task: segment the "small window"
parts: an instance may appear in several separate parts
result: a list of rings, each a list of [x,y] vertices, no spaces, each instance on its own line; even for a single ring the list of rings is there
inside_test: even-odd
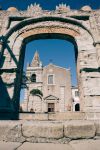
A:
[[[75,91],[75,96],[79,97],[77,96],[79,96],[79,92],[77,91]]]
[[[48,78],[48,84],[53,84],[53,75],[49,75]]]
[[[36,74],[32,74],[31,78],[31,82],[36,82]]]

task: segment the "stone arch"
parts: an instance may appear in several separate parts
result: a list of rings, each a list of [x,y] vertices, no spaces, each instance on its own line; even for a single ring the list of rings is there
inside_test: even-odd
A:
[[[93,94],[89,85],[89,93],[85,90],[88,89],[88,74],[90,74],[86,72],[90,72],[91,75],[91,69],[98,69],[98,63],[96,57],[96,52],[94,45],[93,46],[94,41],[91,33],[85,26],[75,19],[68,17],[69,18],[57,17],[44,17],[38,18],[39,17],[36,18],[26,19],[6,31],[5,36],[6,40],[9,41],[9,47],[11,50],[11,57],[7,52],[6,50],[4,53],[5,57],[5,61],[3,65],[4,68],[10,68],[16,69],[12,76],[13,76],[13,78],[14,86],[8,89],[8,93],[9,93],[11,98],[15,100],[16,110],[18,110],[19,102],[19,92],[22,72],[21,71],[23,66],[24,58],[25,50],[24,52],[25,46],[29,41],[42,38],[46,39],[49,38],[56,38],[68,40],[72,42],[74,44],[75,48],[77,63],[77,72],[78,76],[79,88],[81,103],[81,110],[83,111],[87,111],[90,109],[88,104],[87,106],[87,101],[90,101],[90,97],[91,95],[95,95],[95,91]],[[7,83],[11,80],[6,80]],[[9,73],[8,75],[6,74],[9,78]],[[91,53],[91,57],[89,56]]]
[[[70,25],[73,24],[71,25],[77,26],[84,29],[85,30],[93,37],[93,36],[90,30],[78,20],[74,18],[69,17],[65,17],[57,16],[56,17],[52,16],[48,17],[50,16],[45,16],[44,18],[43,16],[41,17],[32,18],[24,19],[24,20],[20,22],[16,25],[8,29],[7,32],[5,32],[4,36],[5,34],[6,38],[9,38],[9,35],[10,37],[13,33],[14,32],[21,29],[22,28],[28,25],[33,24],[41,23],[42,24],[44,22],[49,21],[54,22],[55,21],[61,23],[59,22],[64,23],[70,23]],[[8,22],[8,26],[9,28],[9,24]]]

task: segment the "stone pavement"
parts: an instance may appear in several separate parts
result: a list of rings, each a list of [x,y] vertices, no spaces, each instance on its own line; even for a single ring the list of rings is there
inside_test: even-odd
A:
[[[2,142],[1,140],[0,145],[0,150],[8,150],[6,149],[13,150],[42,150],[40,149],[44,150],[42,149],[47,150],[52,150],[50,149],[55,150],[81,150],[79,149],[84,150],[100,150],[100,142],[99,138],[98,140],[94,140],[88,139],[90,140],[74,140],[66,144],[59,144],[55,143],[57,144],[49,143],[35,143],[25,142],[22,144],[23,143],[13,142]]]

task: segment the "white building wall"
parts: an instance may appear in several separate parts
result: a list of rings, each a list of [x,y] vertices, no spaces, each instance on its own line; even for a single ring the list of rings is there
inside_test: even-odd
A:
[[[73,104],[73,111],[75,111],[75,106],[76,104],[80,104],[80,102],[79,95],[76,95],[75,92],[78,92],[78,88],[76,87],[72,87],[72,92]]]
[[[65,87],[60,87],[60,94],[59,107],[59,112],[64,112],[65,110]]]

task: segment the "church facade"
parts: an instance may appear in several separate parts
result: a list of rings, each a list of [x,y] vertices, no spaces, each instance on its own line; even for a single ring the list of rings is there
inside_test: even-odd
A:
[[[34,55],[33,59],[30,65],[28,65],[26,71],[26,75],[28,79],[26,83],[27,87],[25,90],[25,95],[23,103],[21,104],[23,112],[24,111],[41,113],[48,112],[63,112],[72,111],[73,109],[73,105],[72,101],[73,101],[72,95],[71,84],[71,76],[70,69],[68,69],[61,67],[55,65],[51,63],[46,66],[43,67],[39,57],[37,50]]]

